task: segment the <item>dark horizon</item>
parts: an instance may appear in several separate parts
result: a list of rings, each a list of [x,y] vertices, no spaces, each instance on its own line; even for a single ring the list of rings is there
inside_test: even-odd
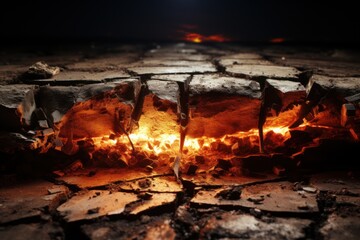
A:
[[[28,2],[20,2],[12,1],[4,5],[0,23],[1,31],[0,35],[3,41],[15,44],[25,42],[70,42],[93,41],[182,41],[186,39],[187,34],[197,34],[202,37],[202,41],[212,41],[221,38],[226,41],[234,42],[257,43],[277,42],[298,43],[350,44],[355,45],[360,42],[360,21],[358,20],[356,4],[346,0],[339,3],[329,2],[314,2],[307,0],[298,2],[274,0],[264,1],[260,0],[252,1],[218,0],[165,0],[129,1],[77,1],[73,2],[65,1],[55,1],[50,3],[42,0]]]

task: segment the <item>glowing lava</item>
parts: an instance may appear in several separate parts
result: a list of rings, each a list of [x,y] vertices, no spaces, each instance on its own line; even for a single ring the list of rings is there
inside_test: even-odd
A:
[[[136,150],[149,154],[153,154],[157,156],[160,154],[178,154],[179,150],[180,134],[168,134],[164,133],[160,135],[154,136],[147,127],[142,127],[138,130],[130,135],[129,136],[134,145]],[[186,155],[191,155],[202,154],[202,149],[209,149],[213,143],[222,143],[230,147],[234,143],[234,139],[251,138],[254,145],[258,140],[258,129],[251,129],[250,131],[244,132],[240,132],[230,135],[226,135],[219,139],[207,137],[193,138],[187,137],[185,140],[184,149],[186,149]],[[94,143],[96,148],[107,148],[115,147],[119,144],[123,144],[127,146],[129,151],[131,151],[131,146],[129,140],[126,136],[123,135],[115,139],[110,139],[108,136],[93,138]],[[290,128],[284,127],[270,127],[263,130],[265,134],[272,131],[277,134],[282,134],[285,138],[288,134]]]

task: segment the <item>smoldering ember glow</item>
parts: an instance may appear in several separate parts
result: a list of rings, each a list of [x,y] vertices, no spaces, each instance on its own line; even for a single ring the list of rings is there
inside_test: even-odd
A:
[[[231,41],[231,39],[220,34],[206,36],[198,33],[186,33],[183,40],[196,43],[209,42],[224,42]]]
[[[272,43],[282,43],[286,41],[285,38],[279,38],[281,37],[277,38],[273,38],[269,41]]]

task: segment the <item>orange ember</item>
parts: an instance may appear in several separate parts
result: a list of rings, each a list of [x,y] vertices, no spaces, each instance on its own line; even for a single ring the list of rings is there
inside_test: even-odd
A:
[[[179,154],[180,134],[174,133],[164,133],[154,136],[154,135],[147,126],[141,127],[135,131],[135,132],[129,135],[137,151],[143,152],[150,156],[151,155],[160,156],[158,155],[166,154],[172,156]],[[195,138],[187,137],[184,144],[184,158],[196,155],[209,155],[212,149],[215,143],[218,144],[222,144],[230,149],[233,144],[240,139],[247,139],[254,148],[257,148],[258,136],[258,129],[251,129],[250,131],[231,134],[226,135],[220,138],[202,137]],[[99,149],[103,148],[104,149],[118,146],[119,144],[127,146],[128,152],[124,154],[131,154],[131,148],[130,143],[127,137],[123,135],[116,139],[111,139],[107,136],[97,138],[93,138],[95,147]],[[289,128],[285,127],[269,127],[264,130],[264,134],[271,132],[281,135],[286,139],[288,136]],[[218,157],[220,153],[216,153]]]
[[[177,122],[175,113],[170,108],[166,111],[157,111],[154,107],[150,97],[146,97],[145,101],[143,114],[139,122],[139,127],[129,134],[129,138],[125,134],[112,139],[109,134],[102,137],[93,138],[95,149],[114,149],[121,148],[126,158],[131,158],[132,148],[129,139],[130,138],[137,152],[141,152],[149,156],[175,156],[179,154],[180,148],[180,127]],[[221,126],[217,125],[217,128],[224,130],[222,135],[218,134],[209,133],[201,135],[192,133],[192,129],[188,129],[188,134],[185,139],[182,157],[185,161],[192,158],[197,155],[201,155],[207,157],[207,159],[212,160],[219,158],[230,158],[235,155],[245,155],[251,153],[257,153],[259,150],[259,132],[257,128],[251,128],[247,130],[225,131]],[[267,143],[271,142],[271,146],[280,146],[284,141],[290,137],[290,130],[288,127],[296,115],[299,105],[290,110],[282,113],[276,117],[269,117],[263,128],[264,137],[268,139]],[[221,121],[217,118],[210,118],[214,121]],[[211,127],[211,122],[206,124]],[[228,124],[230,129],[232,124]],[[160,123],[157,119],[161,119]],[[194,126],[190,124],[189,127]]]
[[[186,33],[184,39],[186,41],[197,43],[206,42],[221,42],[230,41],[230,39],[222,35],[213,35],[207,36],[196,33]]]
[[[285,42],[285,39],[283,38],[274,38],[269,41],[272,43],[281,43]]]
[[[185,40],[188,41],[196,43],[199,43],[203,42],[204,37],[202,35],[195,33],[189,33],[185,35]]]

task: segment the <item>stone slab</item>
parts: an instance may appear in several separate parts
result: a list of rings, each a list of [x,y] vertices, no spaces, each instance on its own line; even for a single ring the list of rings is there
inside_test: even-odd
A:
[[[291,67],[278,66],[258,65],[230,65],[226,70],[228,73],[242,77],[257,78],[261,77],[265,78],[284,79],[298,79],[298,77],[301,72],[295,68]]]
[[[62,71],[57,75],[49,79],[39,79],[31,80],[31,82],[44,85],[47,84],[55,85],[58,84],[67,85],[83,83],[84,84],[96,83],[100,83],[106,81],[111,81],[115,79],[125,78],[129,78],[131,76],[125,72],[121,70],[114,71],[95,72],[75,71]]]
[[[174,74],[195,73],[204,73],[215,72],[217,71],[215,67],[210,63],[206,62],[202,63],[194,63],[190,65],[186,66],[152,66],[132,67],[128,68],[128,70],[134,72],[134,73],[139,75],[152,74]]]
[[[292,191],[292,184],[285,182],[277,182],[275,183],[267,183],[244,187],[241,194],[241,198],[238,200],[228,200],[217,197],[217,194],[224,189],[208,191],[199,191],[191,201],[192,204],[200,205],[226,206],[235,207],[256,208],[264,211],[276,213],[293,213],[297,214],[308,213],[315,213],[319,211],[316,200],[316,194],[308,193],[300,194],[296,191]]]
[[[191,75],[189,74],[171,74],[167,75],[155,75],[151,77],[151,79],[156,80],[162,80],[171,81],[180,82],[184,82],[189,79]]]
[[[345,97],[360,93],[360,77],[332,77],[315,74],[310,79],[307,88],[311,87],[314,83],[315,83],[321,86],[324,90],[329,91],[331,90],[336,92],[341,95],[339,96]]]
[[[68,184],[77,186],[79,188],[90,188],[109,185],[109,184],[135,180],[148,177],[155,176],[160,174],[164,174],[164,172],[158,172],[155,170],[150,173],[144,171],[140,171],[135,169],[125,169],[120,168],[116,169],[104,169],[88,170],[80,171],[73,175],[66,175],[57,179],[58,181],[62,181]],[[96,173],[94,175],[90,174],[92,172]]]
[[[278,179],[279,177],[275,175],[265,174],[261,174],[263,175],[258,174],[257,177],[239,176],[220,176],[217,178],[213,177],[211,174],[203,173],[197,173],[196,175],[192,176],[187,175],[183,175],[182,178],[184,180],[189,181],[197,186],[209,187],[224,186],[237,186],[246,185],[271,181]]]
[[[126,182],[118,185],[119,188],[126,191],[143,192],[166,192],[173,193],[180,192],[182,191],[182,187],[176,179],[175,176],[160,176],[156,177],[150,177],[142,179],[131,181]]]
[[[254,81],[249,80],[240,78],[228,77],[217,74],[210,74],[208,75],[195,75],[191,81],[189,86],[191,95],[198,95],[212,93],[222,93],[228,95],[234,95],[245,96],[258,99],[261,95],[260,84]]]
[[[228,67],[234,65],[273,65],[273,63],[267,60],[261,59],[245,59],[223,58],[219,60],[219,64],[224,67]]]
[[[136,195],[132,193],[118,192],[113,192],[102,190],[90,190],[92,191],[80,192],[74,196],[66,202],[58,207],[57,210],[64,219],[68,222],[73,222],[81,220],[86,220],[98,218],[103,216],[112,215],[116,215],[121,214],[124,212],[126,205],[130,204],[138,199]]]
[[[142,200],[134,205],[128,207],[132,209],[130,211],[129,209],[129,214],[133,215],[137,215],[142,213],[146,211],[152,210],[158,207],[163,207],[171,205],[169,204],[174,204],[176,199],[176,194],[172,193],[151,193],[151,198],[148,200]]]

